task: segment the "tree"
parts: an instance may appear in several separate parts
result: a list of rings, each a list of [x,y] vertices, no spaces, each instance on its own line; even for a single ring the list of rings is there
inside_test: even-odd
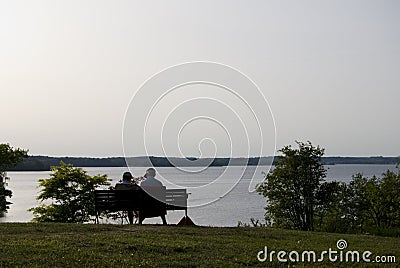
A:
[[[359,220],[359,224],[362,229],[371,228],[378,229],[386,229],[400,226],[400,171],[396,172],[390,171],[389,170],[381,175],[383,177],[378,177],[374,176],[370,178],[363,177],[362,174],[358,174],[354,175],[352,180],[349,185],[350,191],[353,198],[348,205],[355,208],[355,217]]]
[[[43,187],[37,199],[42,202],[47,201],[51,201],[50,205],[42,204],[37,207],[29,209],[34,215],[34,221],[39,222],[67,222],[74,223],[79,222],[81,223],[89,221],[95,214],[94,206],[95,196],[94,192],[97,187],[110,185],[107,175],[102,175],[90,176],[81,168],[74,168],[73,165],[60,162],[60,166],[55,166],[51,167],[51,171],[50,178],[44,179],[39,179],[39,187]]]
[[[11,198],[12,196],[12,191],[8,189],[5,188],[5,181],[6,177],[1,177],[0,180],[0,217],[4,216],[4,212],[8,212],[7,211],[9,208],[9,202],[7,202],[7,197]]]
[[[27,155],[28,151],[26,150],[11,147],[9,144],[0,144],[0,216],[2,216],[4,212],[7,212],[9,202],[5,199],[12,196],[12,191],[5,188],[6,184],[5,182],[6,178],[6,171],[14,166],[18,163],[22,161]]]
[[[317,203],[317,194],[321,183],[326,175],[326,171],[321,162],[321,158],[324,154],[324,150],[318,146],[314,147],[309,141],[306,143],[296,141],[299,149],[293,149],[290,145],[283,147],[280,151],[283,155],[276,158],[274,170],[265,175],[265,181],[257,186],[257,191],[267,198],[266,212],[265,216],[268,223],[279,227],[302,230],[314,230],[314,214]]]
[[[330,182],[325,182],[321,184],[317,193],[317,207],[316,205],[317,226],[318,230],[329,232],[338,232],[342,233],[353,232],[359,228],[359,219],[357,216],[357,208],[354,204],[354,196],[348,184],[341,182],[334,181]]]
[[[320,187],[317,199],[319,203],[316,210],[319,217],[319,229],[323,231],[336,232],[349,232],[353,233],[364,232],[382,233],[382,231],[390,231],[385,234],[396,234],[396,228],[400,227],[400,171],[387,171],[380,177],[374,176],[370,178],[365,177],[361,174],[354,174],[350,183],[336,182],[323,183]]]
[[[18,148],[14,148],[9,145],[10,144],[0,144],[0,172],[4,172],[13,167],[18,163],[22,161],[27,155],[28,151]]]

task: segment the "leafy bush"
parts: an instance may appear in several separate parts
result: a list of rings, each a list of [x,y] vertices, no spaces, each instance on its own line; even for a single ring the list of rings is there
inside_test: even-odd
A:
[[[37,199],[45,203],[51,200],[51,204],[42,204],[37,207],[29,209],[34,215],[34,221],[39,222],[68,222],[72,223],[89,221],[95,214],[94,206],[95,198],[94,192],[97,187],[102,186],[110,185],[107,175],[102,175],[90,176],[81,168],[74,168],[73,165],[61,162],[59,166],[55,166],[51,167],[52,172],[49,179],[39,179],[39,187],[43,187]]]
[[[306,143],[300,142],[296,142],[300,148],[294,149],[290,146],[286,146],[279,151],[283,153],[283,156],[279,156],[275,163],[275,168],[269,173],[265,175],[265,181],[261,184],[257,186],[257,191],[268,199],[265,216],[268,224],[284,228],[303,230],[314,230],[314,218],[318,195],[317,195],[321,182],[326,175],[326,171],[321,161],[324,151],[322,148],[313,146],[310,141]]]
[[[265,175],[265,181],[257,187],[257,191],[267,198],[266,212],[265,217],[269,226],[310,231],[314,230],[345,233],[359,233],[390,234],[398,237],[400,226],[400,169],[396,172],[390,171],[383,173],[381,177],[374,176],[370,178],[365,177],[361,174],[354,175],[350,183],[338,182],[323,182],[326,172],[320,160],[325,151],[319,147],[315,147],[310,143],[297,142],[299,149],[292,149],[289,145],[280,150],[284,155],[278,157],[274,170]]]
[[[0,144],[0,215],[1,217],[5,211],[6,213],[8,208],[8,203],[6,197],[12,197],[12,191],[5,188],[6,173],[5,172],[9,169],[13,167],[18,163],[22,161],[27,155],[28,150],[23,150],[18,148],[14,148],[7,144]]]

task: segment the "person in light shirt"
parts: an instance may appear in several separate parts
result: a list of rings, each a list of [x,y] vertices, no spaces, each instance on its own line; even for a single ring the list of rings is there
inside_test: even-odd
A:
[[[146,170],[146,174],[144,176],[145,179],[140,182],[140,187],[153,197],[161,201],[165,201],[165,188],[161,182],[155,178],[156,174],[156,172],[154,168],[150,168]],[[167,224],[165,216],[166,214],[166,210],[164,209],[165,210],[149,211],[140,211],[139,214],[139,224],[143,224],[142,223],[145,218],[157,217],[160,216],[164,225],[168,225]]]
[[[156,172],[154,168],[150,168],[146,170],[146,174],[144,176],[145,179],[142,182],[141,180],[140,186],[143,187],[148,187],[146,186],[155,187],[163,187],[163,185],[160,181],[155,178],[156,174]]]

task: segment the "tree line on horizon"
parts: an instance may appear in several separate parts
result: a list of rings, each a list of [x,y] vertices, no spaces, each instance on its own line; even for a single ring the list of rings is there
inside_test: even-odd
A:
[[[88,157],[60,157],[38,156],[28,156],[15,166],[9,169],[9,171],[50,171],[51,167],[59,165],[61,161],[67,164],[71,164],[78,167],[126,167],[126,159],[122,157],[94,158]],[[322,157],[321,160],[324,165],[347,164],[390,164],[395,165],[398,161],[399,157],[387,157],[378,156],[374,157]],[[144,167],[149,166],[149,162],[153,167],[174,167],[167,157],[149,156],[151,157],[136,157],[128,158],[129,163],[133,166]],[[211,166],[243,165],[243,158],[216,158],[211,161],[210,167]],[[246,160],[247,165],[253,166],[261,164],[267,165],[271,163],[272,157],[252,157]],[[185,158],[190,161],[185,161],[186,164],[191,162],[196,165],[194,161],[199,159],[189,157],[191,158]],[[174,163],[186,159],[173,157]],[[278,158],[277,155],[273,161],[274,166]]]

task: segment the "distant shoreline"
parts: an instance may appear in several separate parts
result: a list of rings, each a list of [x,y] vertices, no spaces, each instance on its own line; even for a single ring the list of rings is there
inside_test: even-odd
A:
[[[268,165],[273,162],[273,157],[253,157],[248,159],[246,158],[214,158],[216,159],[206,158],[198,159],[194,158],[160,157],[151,156],[149,157],[134,157],[126,158],[130,166],[144,167],[153,166],[157,167],[190,166],[211,166],[218,167],[230,165],[235,166],[240,166],[247,165],[251,166],[260,165]],[[89,157],[60,157],[38,156],[30,156],[10,171],[49,171],[51,166],[55,166],[59,165],[60,161],[79,167],[126,167],[126,162],[124,157],[95,158]],[[394,165],[400,162],[400,157],[385,157],[381,156],[367,157],[339,157],[323,157],[322,161],[324,165],[346,164],[383,164]]]

